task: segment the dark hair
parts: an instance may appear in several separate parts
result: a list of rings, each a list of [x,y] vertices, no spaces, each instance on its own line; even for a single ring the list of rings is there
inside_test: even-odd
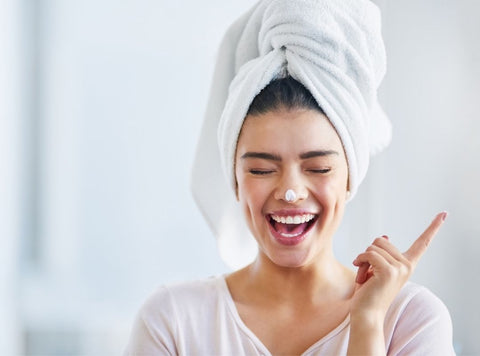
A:
[[[290,76],[287,77],[276,79],[269,83],[253,100],[248,110],[247,115],[259,115],[264,114],[267,112],[283,108],[288,110],[293,109],[310,109],[318,111],[324,115],[323,111],[308,89],[302,84]]]

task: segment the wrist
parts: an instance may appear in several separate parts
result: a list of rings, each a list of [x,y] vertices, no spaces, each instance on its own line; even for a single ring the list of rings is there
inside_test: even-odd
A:
[[[350,330],[349,343],[347,353],[348,356],[369,355],[381,356],[386,354],[385,350],[384,323],[384,317],[382,313],[374,312],[362,312],[360,313],[350,314]]]
[[[360,311],[350,312],[350,323],[352,328],[356,328],[357,326],[360,328],[368,328],[372,330],[378,329],[383,331],[383,327],[385,318],[385,313],[378,311],[374,311],[370,310],[366,311],[362,310]]]

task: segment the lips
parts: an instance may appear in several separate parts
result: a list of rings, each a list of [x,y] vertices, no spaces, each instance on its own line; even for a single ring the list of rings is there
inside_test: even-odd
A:
[[[298,213],[300,212],[293,213],[283,212],[281,213],[275,213],[267,215],[267,219],[269,223],[271,233],[278,242],[284,245],[289,245],[289,246],[298,244],[304,240],[307,234],[311,229],[317,220],[318,219],[318,215],[310,213]]]

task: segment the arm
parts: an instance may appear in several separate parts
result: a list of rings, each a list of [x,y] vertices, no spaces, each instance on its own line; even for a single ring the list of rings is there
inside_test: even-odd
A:
[[[369,355],[374,356],[379,355],[386,355],[383,326],[383,319],[385,318],[380,315],[352,314],[350,320],[350,334],[347,355],[351,356],[356,355]]]
[[[446,213],[439,213],[430,225],[405,253],[400,252],[389,242],[387,237],[378,238],[369,246],[365,252],[358,255],[353,264],[359,267],[357,274],[357,283],[350,310],[351,323],[348,350],[348,355],[386,355],[385,340],[383,328],[386,314],[390,305],[397,294],[413,272],[418,262],[442,224],[446,217]]]

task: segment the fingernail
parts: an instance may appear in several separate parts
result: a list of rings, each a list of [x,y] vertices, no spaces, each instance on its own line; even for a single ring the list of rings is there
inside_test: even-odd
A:
[[[442,221],[445,221],[446,217],[447,219],[448,213],[449,212],[445,211],[441,213],[441,217]]]
[[[387,240],[389,240],[389,237],[386,235],[381,236]]]

